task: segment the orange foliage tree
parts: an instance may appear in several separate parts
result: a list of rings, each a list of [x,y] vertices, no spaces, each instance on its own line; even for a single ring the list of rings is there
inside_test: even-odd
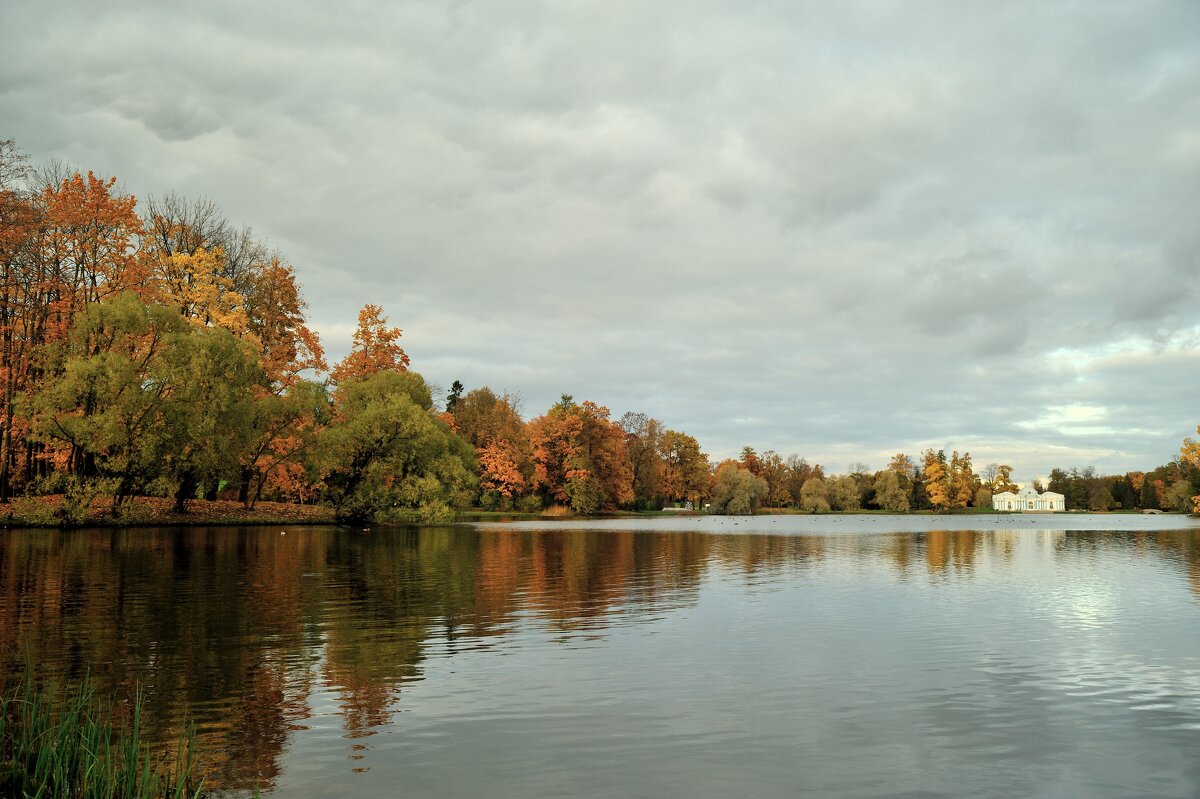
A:
[[[509,500],[525,493],[531,487],[534,471],[531,446],[526,428],[517,410],[517,400],[509,395],[497,396],[490,388],[484,387],[472,391],[456,400],[451,418],[454,430],[475,448],[478,461],[482,504],[489,506],[500,497]],[[499,500],[498,505],[508,504]]]
[[[565,396],[544,415],[529,422],[529,434],[534,456],[534,485],[553,501],[567,503],[576,513],[591,513],[633,501],[632,475],[626,450],[626,436],[620,426],[610,420],[608,409],[588,401],[577,405],[569,395]]]
[[[397,342],[402,335],[401,329],[388,327],[380,306],[367,303],[359,313],[358,326],[354,335],[351,352],[335,366],[331,373],[332,382],[336,384],[355,379],[360,379],[384,371],[395,371],[404,372],[408,370],[409,358]]]

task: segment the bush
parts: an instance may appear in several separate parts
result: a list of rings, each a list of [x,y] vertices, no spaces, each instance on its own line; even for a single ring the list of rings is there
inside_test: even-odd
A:
[[[490,490],[482,493],[479,500],[479,506],[482,510],[489,511],[494,511],[499,508],[502,495],[498,491]]]
[[[536,495],[531,494],[518,498],[515,504],[516,510],[523,513],[539,513],[542,509],[542,500]]]

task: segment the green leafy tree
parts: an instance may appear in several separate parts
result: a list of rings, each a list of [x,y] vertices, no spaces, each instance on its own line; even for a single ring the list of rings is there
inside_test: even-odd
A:
[[[427,520],[447,518],[455,508],[468,506],[476,489],[473,449],[434,416],[430,390],[417,373],[384,370],[359,379],[342,380],[334,395],[334,419],[318,437],[318,452],[329,497],[339,519],[358,522],[380,518],[396,511],[414,511]]]
[[[1143,481],[1140,499],[1140,507],[1144,509],[1160,509],[1157,487],[1150,475],[1146,475]]]
[[[840,511],[851,511],[860,509],[860,490],[858,481],[851,475],[842,475],[831,478],[827,483],[827,498],[832,509]]]
[[[826,482],[822,477],[811,477],[805,481],[801,489],[800,504],[801,509],[810,512],[826,512],[831,510]]]
[[[45,364],[48,375],[28,410],[33,422],[35,436],[47,445],[56,461],[67,471],[80,476],[98,476],[114,478],[114,511],[134,492],[160,473],[167,404],[174,389],[165,353],[188,333],[188,326],[178,313],[164,306],[144,304],[137,296],[127,293],[90,306],[77,317],[66,345],[46,350]]]
[[[452,384],[451,389],[448,393],[445,406],[446,412],[454,414],[457,405],[461,398],[465,387],[457,378]]]
[[[740,515],[750,515],[757,509],[768,492],[767,481],[733,462],[727,462],[718,468],[712,498],[712,512],[717,514]]]
[[[875,485],[875,501],[881,509],[893,512],[908,512],[910,508],[909,503],[909,491],[902,485],[900,474],[890,468],[877,474]]]

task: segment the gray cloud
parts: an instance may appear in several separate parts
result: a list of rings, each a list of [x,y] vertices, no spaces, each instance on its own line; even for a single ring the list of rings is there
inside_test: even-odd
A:
[[[13,136],[35,158],[55,157],[118,176],[133,192],[206,195],[285,252],[298,266],[316,322],[335,356],[346,350],[356,308],[375,300],[403,327],[414,364],[432,380],[519,390],[535,414],[565,391],[623,410],[643,410],[696,435],[716,455],[748,444],[840,463],[933,445],[972,450],[978,462],[1008,460],[1028,477],[1078,462],[1111,469],[1145,468],[1169,457],[1197,419],[1198,229],[1200,7],[1185,0],[1137,4],[779,3],[539,3],[316,3],[25,3],[0,8],[0,36],[9,64],[0,76],[0,137]]]

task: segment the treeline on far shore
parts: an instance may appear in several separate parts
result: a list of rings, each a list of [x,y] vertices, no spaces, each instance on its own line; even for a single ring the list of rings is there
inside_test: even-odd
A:
[[[881,472],[855,466],[845,475],[828,475],[818,463],[746,448],[740,457],[713,465],[695,438],[644,414],[627,413],[615,420],[605,406],[566,395],[542,414],[525,420],[515,397],[483,387],[467,391],[457,380],[444,400],[414,371],[381,307],[369,304],[361,310],[350,353],[331,367],[305,316],[306,307],[294,267],[245,228],[230,224],[212,203],[169,195],[140,202],[107,179],[53,165],[31,169],[13,142],[0,142],[0,495],[13,516],[44,523],[81,524],[100,512],[114,521],[138,521],[147,497],[168,497],[179,514],[195,499],[236,499],[249,509],[261,501],[328,505],[337,519],[352,521],[394,518],[446,519],[463,509],[584,514],[686,505],[722,513],[750,513],[762,506],[814,512],[871,508],[893,511],[989,507],[991,493],[1014,489],[1009,465],[991,465],[976,473],[970,455],[927,450],[917,460],[899,453]],[[1090,471],[1055,472],[1048,487],[1068,495],[1068,508],[1184,507],[1200,492],[1198,448],[1188,440],[1176,461],[1152,473],[1100,478]],[[46,494],[62,498],[51,506],[37,501]]]

